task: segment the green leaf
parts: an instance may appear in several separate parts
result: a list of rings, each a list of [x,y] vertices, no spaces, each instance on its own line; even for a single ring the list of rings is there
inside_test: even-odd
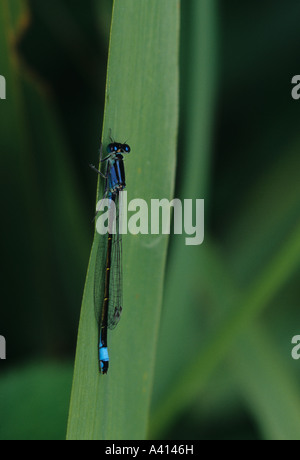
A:
[[[232,354],[233,369],[240,384],[240,390],[248,404],[249,409],[257,421],[264,435],[264,439],[279,440],[300,440],[299,420],[300,401],[298,384],[294,374],[289,370],[288,360],[282,359],[279,346],[271,339],[267,329],[258,324],[249,327]]]
[[[260,319],[252,324],[244,322],[242,328],[242,334],[238,334],[239,338],[234,347],[230,348],[226,361],[226,367],[230,372],[231,380],[239,383],[239,392],[245,400],[250,411],[260,427],[266,439],[278,439],[282,440],[299,439],[300,434],[298,421],[300,404],[300,399],[295,376],[289,364],[290,360],[283,359],[281,355],[281,344],[276,343],[269,330],[269,322]],[[222,312],[224,308],[224,297],[229,305],[232,299],[239,299],[241,294],[229,275],[227,267],[220,253],[209,244],[208,249],[209,265],[209,271],[205,276],[205,282],[213,302],[212,308],[214,312]],[[273,290],[280,288],[276,280],[274,280]],[[223,382],[218,379],[218,386],[222,387]],[[221,286],[221,290],[214,287]]]
[[[254,283],[235,299],[234,306],[214,328],[210,335],[204,348],[187,363],[182,373],[162,403],[158,405],[153,417],[153,430],[155,434],[165,427],[171,415],[178,413],[185,407],[190,404],[204,387],[208,379],[215,368],[227,354],[234,342],[242,333],[246,327],[250,324],[275,296],[299,266],[300,260],[300,221],[298,220],[290,234],[264,269],[257,277]]]
[[[2,421],[0,427],[0,440],[52,440],[64,439],[68,412],[68,401],[71,387],[72,375],[71,365],[68,363],[61,364],[53,363],[36,362],[9,371],[1,375],[0,386],[0,408]]]
[[[168,240],[167,236],[149,235],[127,235],[123,238],[124,303],[122,318],[116,330],[109,334],[110,368],[107,376],[99,376],[97,351],[98,332],[93,303],[95,261],[99,236],[95,234],[84,292],[78,338],[67,438],[72,439],[143,439],[146,434],[163,289],[164,273]],[[130,143],[132,152],[126,159],[126,178],[129,200],[136,198],[145,199],[149,206],[152,198],[171,198],[173,194],[178,116],[178,57],[179,1],[147,0],[140,2],[133,0],[116,0],[113,9],[107,79],[103,134],[104,146],[108,143],[110,129],[115,140]],[[102,197],[102,186],[96,197]]]

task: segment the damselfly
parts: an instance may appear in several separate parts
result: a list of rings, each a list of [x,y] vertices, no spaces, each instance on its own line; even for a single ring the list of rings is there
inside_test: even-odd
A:
[[[91,164],[90,167],[105,179],[105,187],[103,199],[101,203],[107,198],[109,210],[109,219],[107,237],[103,236],[99,236],[99,244],[96,259],[94,290],[94,295],[95,311],[99,326],[99,360],[100,370],[102,374],[106,374],[109,366],[109,361],[107,339],[107,333],[108,329],[112,329],[118,324],[122,310],[123,303],[122,296],[122,239],[119,230],[120,207],[119,204],[119,193],[125,189],[125,172],[123,158],[123,154],[130,153],[130,147],[126,144],[113,142],[108,145],[107,150],[108,156],[102,159],[102,145],[100,152],[100,163],[107,162],[105,175]]]

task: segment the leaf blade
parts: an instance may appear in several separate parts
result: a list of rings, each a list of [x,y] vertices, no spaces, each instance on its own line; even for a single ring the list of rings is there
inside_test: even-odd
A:
[[[109,337],[111,364],[108,376],[103,377],[98,374],[97,347],[98,333],[93,311],[93,279],[98,235],[96,235],[92,249],[82,306],[67,438],[72,439],[140,439],[145,437],[147,426],[154,365],[156,342],[162,299],[164,271],[168,239],[166,235],[162,237],[138,235],[124,235],[124,309],[120,325]],[[108,141],[110,128],[114,138],[123,143],[127,138],[133,153],[126,161],[128,192],[128,201],[135,195],[147,202],[154,197],[172,197],[174,185],[178,108],[178,2],[169,2],[165,0],[149,0],[138,3],[132,0],[117,0],[114,4],[109,59],[103,134],[103,142]],[[163,156],[161,149],[164,138],[168,140]],[[100,184],[97,196],[102,197]]]

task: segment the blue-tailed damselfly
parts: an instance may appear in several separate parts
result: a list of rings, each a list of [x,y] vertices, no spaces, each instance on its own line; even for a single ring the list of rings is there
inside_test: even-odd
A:
[[[122,310],[123,305],[122,292],[122,239],[119,230],[119,220],[120,216],[119,201],[119,193],[125,189],[125,172],[123,158],[123,154],[130,153],[130,147],[126,144],[113,142],[108,145],[107,150],[108,156],[102,159],[102,145],[100,152],[100,163],[107,162],[105,175],[90,164],[91,168],[101,175],[105,180],[105,187],[103,199],[108,198],[108,207],[115,211],[110,213],[107,236],[99,236],[99,244],[96,259],[94,290],[94,295],[95,311],[99,327],[99,364],[101,373],[106,375],[109,365],[109,359],[107,341],[107,333],[108,329],[112,329],[118,324]]]

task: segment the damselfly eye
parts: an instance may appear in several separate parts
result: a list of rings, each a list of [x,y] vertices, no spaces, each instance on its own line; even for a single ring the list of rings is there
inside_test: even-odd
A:
[[[129,145],[125,144],[123,145],[123,149],[126,153],[130,153],[130,149]]]
[[[109,144],[107,148],[107,152],[110,153],[114,151],[115,149],[115,145],[111,143],[112,144]]]

